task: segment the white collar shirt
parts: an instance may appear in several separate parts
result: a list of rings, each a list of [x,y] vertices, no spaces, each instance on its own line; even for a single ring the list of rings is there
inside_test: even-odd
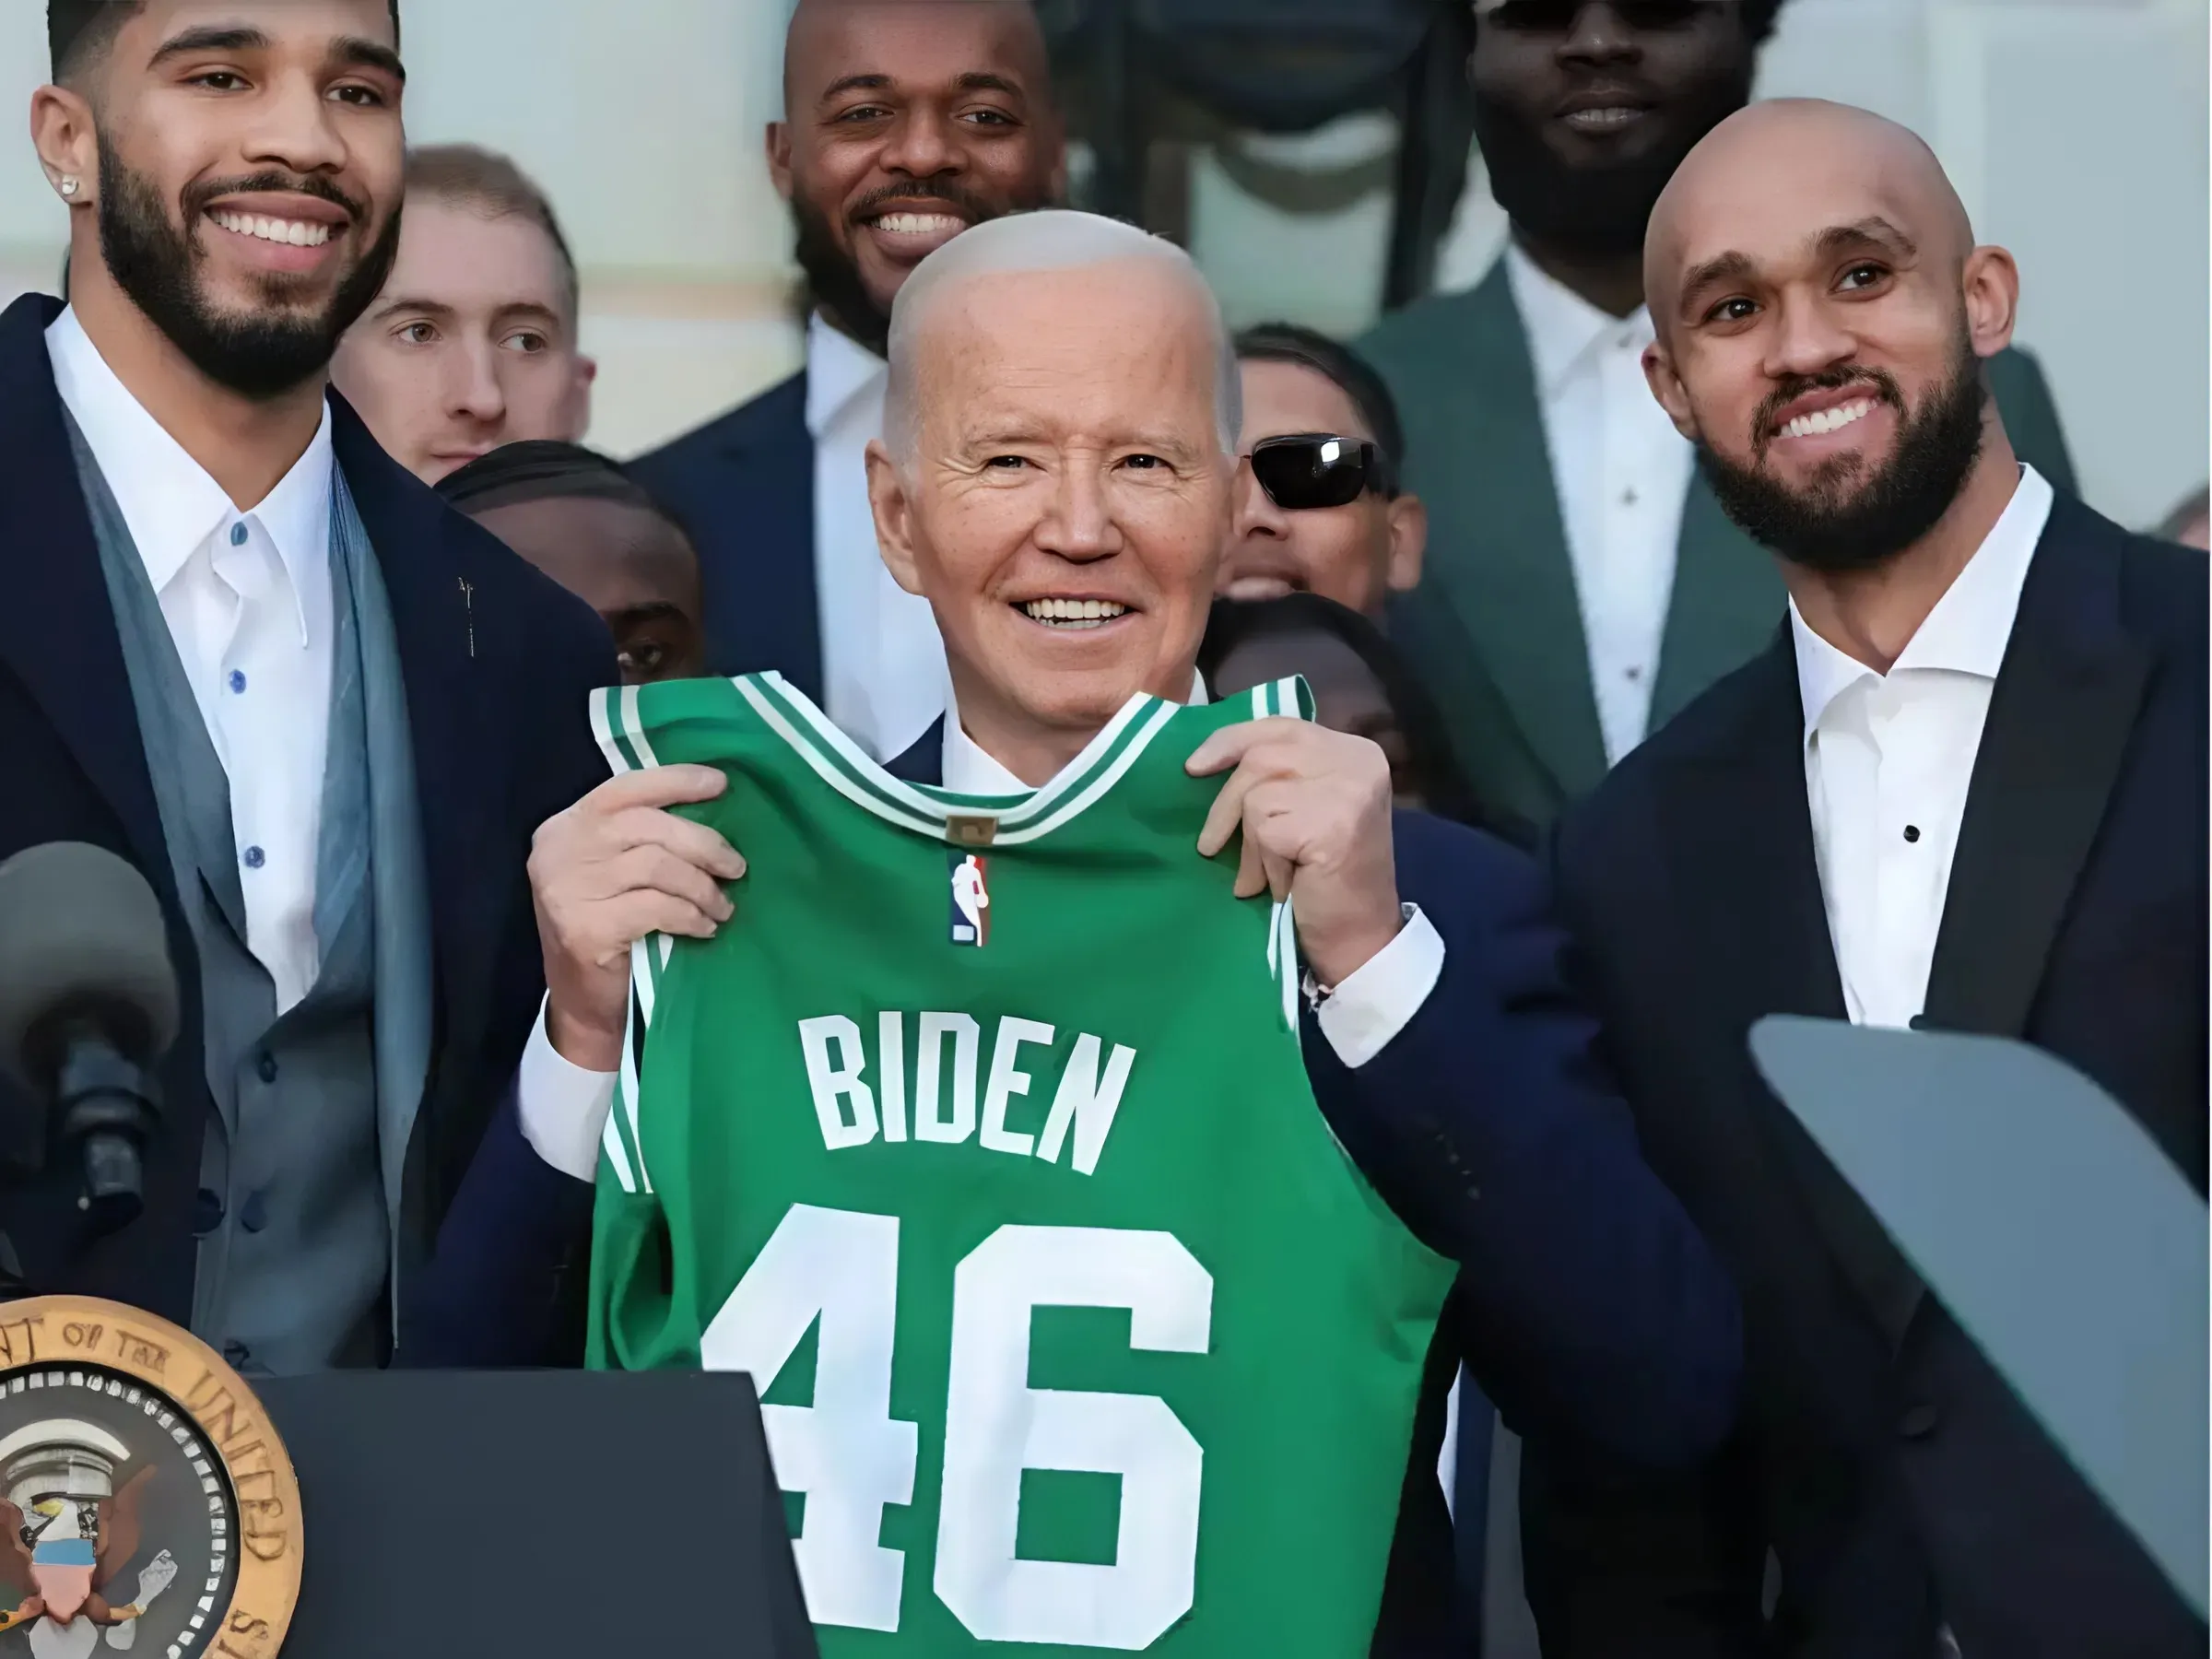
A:
[[[271,975],[279,1013],[304,998],[320,969],[313,910],[335,637],[330,530],[335,460],[329,408],[303,454],[260,502],[244,512],[133,396],[103,359],[70,309],[47,329],[46,343],[60,397],[84,436],[142,559],[213,747],[227,774],[249,949]]]
[[[1641,359],[1654,335],[1648,312],[1641,308],[1626,319],[1613,317],[1541,270],[1517,245],[1509,244],[1503,255],[1507,280],[1524,326],[1582,623],[1594,701],[1608,763],[1616,762],[1645,736],[1672,593],[1682,513],[1693,470],[1693,453],[1649,391]]]
[[[875,759],[889,759],[912,745],[944,710],[948,686],[943,647],[928,602],[900,588],[882,561],[867,493],[865,450],[881,432],[888,367],[885,361],[815,315],[808,324],[806,422],[815,445],[814,547],[826,714]]]
[[[1804,717],[1804,761],[1813,837],[1829,927],[1849,1016],[1856,1023],[1901,1028],[1921,1013],[1971,780],[1993,690],[2010,639],[2022,589],[2053,501],[2053,488],[2025,465],[2012,499],[1987,537],[1927,616],[1885,676],[1815,634],[1792,602],[1790,618]]]

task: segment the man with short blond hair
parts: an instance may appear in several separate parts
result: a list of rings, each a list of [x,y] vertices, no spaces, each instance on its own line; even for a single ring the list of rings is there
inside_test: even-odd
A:
[[[511,159],[477,146],[449,145],[417,148],[407,157],[406,207],[396,262],[381,295],[345,337],[333,366],[333,379],[390,453],[429,484],[506,443],[535,441],[578,441],[587,429],[595,362],[579,349],[580,284],[572,255],[547,194]]]

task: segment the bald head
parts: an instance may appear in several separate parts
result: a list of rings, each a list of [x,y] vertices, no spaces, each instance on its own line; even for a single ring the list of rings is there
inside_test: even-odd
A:
[[[1221,453],[1234,453],[1242,416],[1240,368],[1212,290],[1187,254],[1171,242],[1121,221],[1082,212],[1050,210],[1009,217],[976,228],[925,259],[896,298],[890,330],[885,436],[893,454],[904,463],[912,454],[930,391],[943,382],[935,361],[946,352],[970,350],[976,331],[1009,326],[1012,316],[1057,306],[1082,312],[1108,298],[1145,313],[1151,334],[1184,335],[1188,360],[1211,376],[1203,392],[1210,398]],[[1013,310],[994,303],[1012,297]]]
[[[2005,250],[1976,245],[1966,211],[1930,148],[1910,130],[1865,111],[1814,100],[1758,103],[1723,122],[1692,151],[1664,190],[1646,230],[1645,288],[1656,336],[1644,359],[1652,389],[1683,434],[1694,441],[1721,502],[1758,538],[1800,565],[1838,569],[1881,561],[1928,532],[1983,461],[1999,479],[2012,460],[1982,379],[1981,363],[2008,344],[2018,303],[2018,270]]]
[[[1778,208],[1826,201],[1864,206],[1868,212],[1811,229],[1817,237],[1854,223],[1910,241],[1921,255],[1959,269],[1975,244],[1968,214],[1931,148],[1910,128],[1860,108],[1809,98],[1756,102],[1726,119],[1695,147],[1660,194],[1645,234],[1645,287],[1654,324],[1665,332],[1688,288],[1717,260],[1739,269],[1741,249],[1728,233],[1739,224],[1771,222]]]

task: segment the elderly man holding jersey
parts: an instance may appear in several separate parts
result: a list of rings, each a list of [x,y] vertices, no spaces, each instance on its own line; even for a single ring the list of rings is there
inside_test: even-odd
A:
[[[1412,1464],[1433,1472],[1450,1362],[1462,1358],[1515,1427],[1594,1436],[1641,1464],[1677,1465],[1708,1452],[1733,1420],[1740,1355],[1735,1295],[1679,1206],[1642,1162],[1627,1114],[1593,1056],[1594,1026],[1564,991],[1539,872],[1501,842],[1392,806],[1387,764],[1372,743],[1279,716],[1224,725],[1187,757],[1189,774],[1220,781],[1194,852],[1235,864],[1237,893],[1289,900],[1303,983],[1303,1049],[1312,1096],[1331,1132],[1404,1227],[1459,1269],[1464,1324],[1431,1366]],[[1042,212],[979,226],[929,258],[897,300],[886,437],[869,452],[871,490],[885,561],[899,582],[930,601],[948,649],[955,708],[890,773],[972,794],[1017,795],[1050,783],[1135,696],[1199,700],[1194,661],[1232,512],[1239,378],[1212,296],[1183,254],[1139,231],[1086,215]],[[555,1316],[549,1268],[578,1251],[623,1046],[632,943],[651,934],[710,940],[735,914],[730,893],[771,877],[682,807],[720,796],[729,780],[714,768],[671,764],[615,778],[541,830],[531,868],[550,986],[541,1030],[440,1243],[449,1296],[407,1334],[414,1363],[526,1362],[540,1358]],[[1382,1612],[1385,1651],[1441,1630],[1450,1567],[1433,1477],[1411,1479]]]

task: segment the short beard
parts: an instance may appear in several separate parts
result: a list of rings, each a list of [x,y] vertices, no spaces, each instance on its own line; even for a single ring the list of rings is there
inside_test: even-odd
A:
[[[280,189],[312,194],[346,208],[358,224],[363,208],[324,181],[269,174],[197,185],[184,194],[182,228],[171,222],[152,181],[130,170],[102,135],[99,141],[100,182],[99,228],[104,265],[126,296],[204,376],[232,392],[257,402],[277,398],[324,374],[342,335],[381,292],[399,249],[400,213],[395,209],[377,240],[341,281],[321,314],[303,313],[284,303],[296,280],[275,275],[262,280],[267,308],[241,313],[219,311],[201,289],[198,267],[205,256],[193,233],[210,201],[259,189]]]
[[[1963,336],[1952,372],[1902,423],[1891,458],[1870,474],[1858,456],[1841,457],[1822,465],[1803,491],[1782,483],[1764,467],[1767,433],[1779,408],[1809,391],[1862,384],[1903,415],[1905,403],[1893,379],[1882,371],[1844,367],[1779,388],[1760,407],[1754,463],[1745,467],[1699,443],[1700,467],[1726,514],[1753,539],[1794,566],[1832,575],[1877,570],[1921,540],[1936,526],[1960,493],[1982,452],[1986,393],[1979,360]]]
[[[1517,228],[1540,242],[1590,257],[1625,258],[1641,253],[1649,218],[1662,191],[1690,150],[1721,122],[1748,103],[1750,88],[1747,75],[1724,76],[1688,96],[1683,124],[1673,144],[1644,157],[1602,166],[1573,166],[1560,159],[1541,133],[1512,108],[1477,92],[1472,104],[1475,130],[1493,196]]]
[[[795,257],[805,276],[806,300],[850,336],[879,357],[888,357],[890,324],[889,309],[879,306],[867,289],[853,254],[838,245],[830,218],[803,195],[794,192],[791,204],[795,230]],[[887,186],[875,192],[848,210],[853,218],[890,203],[944,206],[959,213],[971,228],[1007,213],[1044,206],[1050,197],[1041,194],[1003,208],[986,201],[952,178],[936,177],[909,185]]]
[[[796,231],[795,256],[804,275],[806,300],[844,332],[878,357],[888,357],[890,319],[888,312],[878,307],[862,279],[855,262],[837,243],[828,218],[804,199],[794,196],[791,206]]]

